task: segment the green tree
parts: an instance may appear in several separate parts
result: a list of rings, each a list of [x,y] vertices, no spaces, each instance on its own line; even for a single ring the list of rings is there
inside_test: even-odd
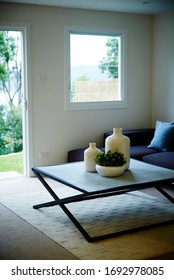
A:
[[[13,106],[13,108],[9,109],[5,106],[4,105],[0,105],[0,155],[6,154],[19,152],[23,150],[22,133],[22,124],[21,111],[21,107],[19,106],[17,107]]]
[[[1,94],[4,94],[9,105],[10,106],[14,106],[14,101],[17,96],[18,99],[18,106],[21,102],[21,64],[18,58],[18,50],[19,38],[16,36],[10,36],[8,31],[0,31],[0,86]]]
[[[99,65],[99,69],[102,73],[107,72],[108,72],[109,79],[110,78],[118,78],[118,39],[115,37],[108,37],[106,44],[107,48],[108,46],[107,57],[105,57],[101,60]]]
[[[19,107],[14,107],[10,110],[9,110],[6,121],[6,126],[8,129],[6,132],[6,148],[12,153],[14,153],[22,151],[23,147],[22,136],[22,121],[21,114],[22,114],[20,105]]]
[[[89,78],[88,74],[84,73],[86,74],[83,74],[77,78],[76,77],[76,81],[86,81],[90,80],[90,76]]]
[[[6,152],[6,148],[5,143],[6,145],[5,136],[7,130],[6,128],[5,117],[5,112],[6,110],[4,105],[0,105],[0,155],[5,154]]]

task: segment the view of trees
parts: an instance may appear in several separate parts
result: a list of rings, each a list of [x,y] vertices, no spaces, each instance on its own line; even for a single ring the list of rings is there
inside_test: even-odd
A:
[[[109,37],[107,41],[106,46],[108,47],[107,56],[108,57],[104,57],[100,62],[99,68],[102,73],[107,72],[110,79],[111,78],[118,78],[118,39],[113,37]]]
[[[20,45],[19,36],[18,32],[0,31],[0,100],[4,100],[3,101],[0,106],[0,155],[16,152],[22,151],[23,147],[22,142],[22,121],[21,98],[21,63],[19,55],[19,49]]]

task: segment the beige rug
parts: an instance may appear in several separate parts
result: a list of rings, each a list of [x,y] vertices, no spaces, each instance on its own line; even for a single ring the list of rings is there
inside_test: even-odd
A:
[[[0,202],[12,211],[21,217],[29,223],[61,245],[82,260],[93,259],[103,260],[124,259],[147,259],[151,258],[174,251],[174,243],[173,239],[174,229],[174,225],[170,225],[154,229],[139,232],[93,243],[88,243],[61,209],[57,206],[35,210],[32,207],[33,205],[52,200],[48,193],[42,186],[37,188],[38,184],[36,180],[26,178],[22,180],[23,190],[15,193],[14,188],[11,193],[1,192],[0,197]],[[145,223],[169,219],[174,219],[174,208],[172,203],[167,203],[165,199],[161,199],[138,192],[125,195],[121,195],[119,198],[111,197],[70,204],[68,206],[78,219],[92,236],[99,234],[111,232],[115,230],[126,228],[130,226],[141,225],[142,221]],[[70,189],[59,184],[55,186],[55,182],[53,188],[58,191],[61,197],[68,194],[72,195],[78,193]],[[9,189],[9,182],[4,182],[4,189],[6,184]],[[25,182],[27,189],[25,193]],[[19,179],[15,184],[19,184]]]

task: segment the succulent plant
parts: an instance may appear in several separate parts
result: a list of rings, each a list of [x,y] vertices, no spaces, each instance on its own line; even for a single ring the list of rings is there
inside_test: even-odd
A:
[[[104,166],[121,166],[125,165],[127,161],[123,153],[117,152],[119,151],[111,152],[112,151],[105,152],[105,150],[103,150],[98,154],[97,154],[95,158],[95,162],[99,165]]]

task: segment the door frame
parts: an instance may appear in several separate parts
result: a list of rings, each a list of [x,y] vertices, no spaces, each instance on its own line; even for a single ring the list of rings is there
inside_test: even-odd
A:
[[[31,72],[31,50],[29,42],[31,41],[30,38],[30,24],[28,23],[18,23],[0,22],[0,29],[6,31],[4,30],[11,31],[20,31],[22,34],[22,49],[22,57],[21,61],[22,65],[22,110],[23,144],[23,159],[24,171],[23,175],[29,177],[33,175],[31,168],[33,165],[33,150],[32,115],[32,107]]]

